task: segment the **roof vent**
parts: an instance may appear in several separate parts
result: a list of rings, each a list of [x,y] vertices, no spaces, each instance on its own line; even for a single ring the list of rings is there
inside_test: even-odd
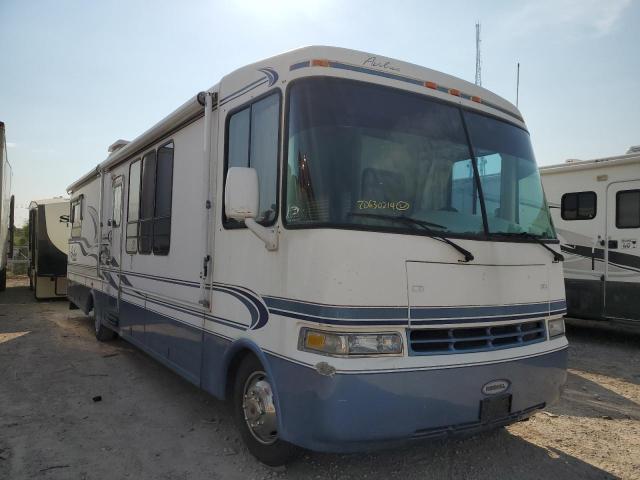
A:
[[[626,152],[626,154],[639,153],[640,153],[640,145],[635,145],[637,146],[630,146]]]
[[[131,142],[121,139],[119,139],[109,146],[108,149],[109,154],[111,154],[124,147],[130,143]]]

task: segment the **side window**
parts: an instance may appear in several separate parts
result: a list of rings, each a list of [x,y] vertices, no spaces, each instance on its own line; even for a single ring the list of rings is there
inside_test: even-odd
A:
[[[259,212],[256,221],[264,225],[272,225],[275,221],[277,213],[277,189],[280,104],[280,94],[272,94],[231,115],[228,121],[227,134],[227,167],[250,167],[256,169],[259,180]],[[241,223],[224,218],[225,227],[240,227]]]
[[[172,198],[173,169],[174,147],[173,142],[169,142],[158,149],[157,156],[157,169],[155,187],[155,205],[153,221],[153,253],[157,255],[168,255],[170,248],[171,220]]]
[[[232,115],[229,121],[228,134],[228,167],[249,167],[249,144],[251,108],[248,107]]]
[[[112,227],[118,227],[121,225],[122,203],[122,183],[119,183],[113,187],[113,199],[112,222]]]
[[[585,192],[577,192],[567,193],[562,196],[561,203],[561,217],[565,220],[590,220],[595,218],[597,210],[597,196],[595,192],[591,191]]]
[[[616,228],[640,228],[640,190],[628,190],[616,192]]]
[[[81,234],[81,230],[83,215],[82,209],[83,203],[83,194],[77,198],[72,200],[70,203],[70,221],[72,225],[71,233],[71,237],[79,237]]]
[[[141,198],[140,205],[140,213],[138,233],[138,252],[141,254],[149,254],[152,250],[153,228],[153,222],[155,202],[156,164],[156,151],[154,150],[144,155],[142,162]]]
[[[129,174],[128,217],[126,232],[126,251],[131,254],[136,253],[138,244],[138,229],[140,206],[140,194],[141,178],[142,160],[138,159],[130,165]]]

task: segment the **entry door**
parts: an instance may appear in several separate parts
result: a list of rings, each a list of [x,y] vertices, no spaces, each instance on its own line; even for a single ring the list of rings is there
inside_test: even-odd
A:
[[[605,257],[605,317],[640,320],[640,179],[630,181],[616,182],[609,185],[607,191],[607,229]]]
[[[117,326],[120,302],[120,278],[122,251],[122,223],[123,201],[123,176],[117,176],[112,179],[110,188],[106,188],[104,218],[106,218],[106,227],[103,236],[103,246],[101,257],[103,275],[106,281],[106,289],[108,296],[108,321]]]

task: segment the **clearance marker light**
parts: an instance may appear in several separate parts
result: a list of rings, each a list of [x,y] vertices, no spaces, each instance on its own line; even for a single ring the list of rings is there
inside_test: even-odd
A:
[[[425,87],[432,89],[438,89],[438,87],[437,83],[429,81],[425,81],[424,84]]]
[[[311,61],[311,66],[329,67],[329,60],[323,59],[315,59]]]
[[[471,100],[478,103],[482,103],[482,99],[480,97],[476,96],[471,96]]]
[[[449,94],[460,97],[460,91],[456,89],[450,88],[448,92]]]

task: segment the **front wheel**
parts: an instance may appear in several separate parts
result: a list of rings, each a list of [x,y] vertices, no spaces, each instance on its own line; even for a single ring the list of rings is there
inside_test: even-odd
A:
[[[263,367],[257,358],[253,356],[247,356],[241,363],[236,374],[234,386],[233,407],[236,424],[250,453],[263,463],[270,466],[280,466],[285,464],[295,457],[298,450],[295,446],[279,438],[278,433],[278,419],[274,401],[272,384]]]
[[[89,314],[89,318],[93,323],[95,336],[97,340],[103,342],[111,340],[115,338],[116,333],[112,330],[103,325],[99,318],[96,314],[95,307],[94,307]]]

